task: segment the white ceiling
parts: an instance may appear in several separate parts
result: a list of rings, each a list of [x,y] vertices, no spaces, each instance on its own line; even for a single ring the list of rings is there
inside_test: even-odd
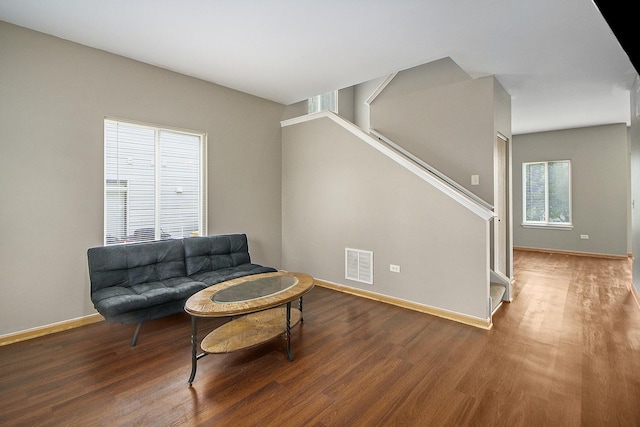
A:
[[[474,78],[493,74],[512,97],[512,129],[514,134],[630,121],[629,92],[636,74],[628,56],[591,0],[57,0],[0,0],[0,20],[15,24],[222,85],[287,105],[330,90],[342,88],[445,57],[450,57]]]

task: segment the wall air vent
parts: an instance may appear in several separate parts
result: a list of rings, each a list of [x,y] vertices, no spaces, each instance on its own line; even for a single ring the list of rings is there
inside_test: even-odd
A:
[[[347,248],[345,250],[345,275],[346,279],[357,281],[372,285],[373,283],[373,253],[374,252]]]

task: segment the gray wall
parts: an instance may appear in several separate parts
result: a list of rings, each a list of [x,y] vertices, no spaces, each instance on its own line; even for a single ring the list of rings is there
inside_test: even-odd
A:
[[[0,21],[0,188],[2,236],[0,243],[0,335],[84,316],[95,312],[90,301],[86,253],[88,247],[101,245],[103,240],[103,119],[108,116],[208,132],[208,233],[247,232],[253,261],[277,267],[281,264],[281,120],[284,106],[225,88],[8,24]]]
[[[387,77],[379,77],[379,78],[358,84],[354,88],[354,123],[366,132],[368,133],[370,128],[370,110],[369,105],[365,103],[370,97],[384,81]]]
[[[510,140],[512,139],[511,126],[511,97],[508,93],[497,80],[492,79],[493,91],[494,124],[494,138],[498,132]]]
[[[628,188],[629,182],[628,173],[627,134],[626,123],[594,127],[518,135],[513,137],[514,246],[602,254],[627,256],[627,240]],[[570,230],[523,228],[522,223],[522,164],[528,161],[571,160],[572,180],[572,213],[574,229]],[[588,240],[579,239],[582,234],[590,235]]]
[[[329,119],[324,118],[283,128],[283,265],[286,270],[304,271],[320,279],[487,320],[488,282],[488,223],[420,179]],[[374,251],[374,285],[369,285],[345,279],[345,248]],[[401,273],[394,273],[389,271],[390,264],[400,265]]]
[[[470,190],[489,203],[493,204],[494,194],[493,174],[494,168],[495,121],[496,101],[494,94],[495,78],[488,77],[472,80],[449,58],[400,72],[370,106],[371,116],[371,127]],[[471,175],[480,175],[480,185],[471,187]],[[506,135],[510,133],[510,119],[508,126],[500,131]]]
[[[287,106],[282,116],[282,120],[285,120],[301,116],[308,114],[308,100],[304,100]]]
[[[636,76],[633,87],[630,94],[631,100],[631,125],[629,131],[629,135],[631,154],[630,164],[631,170],[631,197],[633,201],[631,214],[632,232],[632,253],[634,254],[633,263],[633,280],[636,290],[640,293],[640,77]]]
[[[347,120],[353,123],[355,120],[355,108],[354,104],[355,100],[355,90],[353,86],[345,88],[338,90],[338,115]]]

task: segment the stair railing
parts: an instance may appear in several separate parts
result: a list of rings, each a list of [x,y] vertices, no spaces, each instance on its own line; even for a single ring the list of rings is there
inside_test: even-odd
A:
[[[395,151],[401,154],[408,159],[439,180],[454,188],[461,193],[473,201],[486,209],[493,211],[494,207],[478,196],[442,173],[413,154],[400,146],[373,129],[370,129],[370,134]]]

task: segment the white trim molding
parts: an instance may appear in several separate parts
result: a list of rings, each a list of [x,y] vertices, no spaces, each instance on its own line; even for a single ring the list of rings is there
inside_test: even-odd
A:
[[[364,103],[369,106],[377,97],[390,83],[395,77],[395,76],[399,73],[395,72],[386,77],[376,89]]]
[[[493,326],[491,316],[487,319],[483,319],[447,310],[410,301],[357,288],[347,286],[315,278],[314,277],[315,284],[318,286],[357,296],[393,305],[427,314],[464,324],[487,330],[491,330]]]

